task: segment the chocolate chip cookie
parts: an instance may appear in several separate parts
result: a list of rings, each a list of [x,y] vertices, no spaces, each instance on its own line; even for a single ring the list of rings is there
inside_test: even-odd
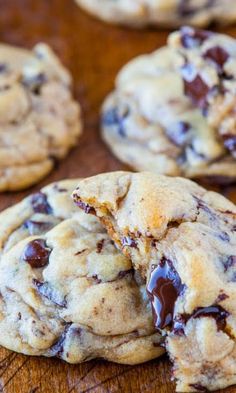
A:
[[[62,65],[56,56],[46,44],[37,44],[32,51],[1,44],[0,49],[0,192],[23,189],[37,183],[52,170],[55,160],[64,158],[71,147],[77,143],[77,139],[81,132],[80,110],[79,106],[73,99],[71,93],[71,78],[69,73]]]
[[[236,22],[236,4],[234,0],[158,0],[82,0],[76,0],[78,4],[91,13],[105,21],[115,23],[136,27],[142,27],[147,25],[151,25],[169,27],[177,27],[187,23],[199,27],[203,27],[215,22],[219,24],[228,24]]]
[[[112,172],[80,181],[74,194],[74,198],[78,206],[87,213],[94,214],[99,217],[109,236],[126,256],[131,260],[134,267],[147,282],[147,292],[152,305],[154,321],[157,330],[165,336],[166,348],[173,363],[173,374],[177,383],[177,391],[182,392],[203,391],[220,389],[236,383],[236,312],[235,308],[236,290],[236,206],[219,194],[207,191],[190,180],[179,178],[173,178],[146,172],[133,174],[128,172]]]
[[[206,178],[221,183],[234,182],[236,178],[236,81],[235,65],[236,61],[236,41],[231,37],[189,27],[184,27],[169,36],[168,45],[151,54],[138,57],[125,66],[118,75],[115,89],[106,100],[103,107],[102,124],[102,130],[103,138],[117,157],[131,167],[137,170],[149,170],[163,174],[193,178]]]
[[[31,195],[18,204],[0,213],[0,345],[21,353],[32,355],[56,356],[70,363],[76,363],[99,357],[125,364],[134,364],[143,362],[159,356],[164,350],[160,345],[162,340],[160,334],[154,328],[150,304],[145,289],[145,282],[139,273],[135,271],[130,260],[119,251],[95,216],[90,216],[79,210],[72,201],[71,194],[79,180],[68,180],[53,184],[45,188],[41,192]]]

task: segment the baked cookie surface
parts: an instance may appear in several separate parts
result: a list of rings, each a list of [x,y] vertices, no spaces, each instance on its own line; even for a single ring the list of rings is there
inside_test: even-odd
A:
[[[62,65],[56,56],[46,44],[37,44],[32,51],[21,49],[0,43],[0,192],[17,190],[26,188],[38,182],[50,172],[54,165],[54,161],[65,157],[71,147],[77,143],[77,139],[81,132],[80,107],[73,99],[71,93],[71,78],[69,73]]]
[[[160,345],[162,338],[154,329],[151,307],[145,288],[145,282],[137,271],[135,272],[131,263],[117,248],[95,216],[88,216],[77,208],[70,197],[78,182],[78,179],[58,182],[48,186],[38,193],[31,195],[18,204],[0,213],[0,293],[0,345],[21,353],[32,355],[56,356],[70,363],[78,363],[98,357],[125,364],[136,364],[155,358],[165,351]]]
[[[155,326],[166,338],[166,348],[173,363],[173,374],[177,383],[177,391],[182,392],[217,390],[236,383],[236,312],[235,308],[236,288],[236,206],[219,194],[208,191],[187,179],[167,177],[146,172],[133,174],[126,172],[112,172],[80,181],[74,194],[74,198],[79,207],[86,211],[97,215],[106,229],[109,235],[126,256],[131,260],[133,265],[147,281],[147,291],[152,304]]]
[[[213,179],[220,183],[234,182],[236,178],[236,92],[235,86],[236,40],[228,36],[209,32],[188,27],[183,27],[177,32],[170,34],[168,41],[168,45],[148,55],[140,56],[129,63],[121,70],[116,80],[115,89],[106,99],[103,107],[102,122],[102,134],[104,139],[116,156],[122,161],[137,170],[148,170],[173,176],[182,176],[196,179],[201,178]]]
[[[165,27],[177,27],[187,23],[195,26],[202,27],[207,26],[213,22],[220,24],[228,24],[236,22],[236,5],[235,0],[214,0],[212,1],[206,0],[122,0],[76,0],[76,2],[86,10],[107,22],[122,24],[135,27],[142,27],[148,25],[153,25]]]

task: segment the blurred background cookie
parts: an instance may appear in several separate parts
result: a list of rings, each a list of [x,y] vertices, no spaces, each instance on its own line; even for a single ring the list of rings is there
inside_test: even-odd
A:
[[[215,0],[213,1],[205,0],[121,0],[76,0],[78,4],[91,13],[105,21],[120,24],[136,27],[142,27],[148,25],[153,25],[163,27],[177,27],[187,23],[195,26],[202,27],[207,26],[213,22],[220,24],[228,24],[236,22],[236,2],[233,0]]]
[[[172,33],[169,37],[167,46],[161,48],[151,54],[138,57],[125,66],[118,75],[114,92],[109,95],[103,107],[102,126],[103,138],[117,157],[136,170],[148,170],[173,176],[182,176],[192,178],[206,178],[217,183],[227,183],[234,182],[236,178],[236,100],[235,89],[236,41],[231,37],[189,27],[183,27],[180,31]]]
[[[81,131],[80,109],[78,104],[73,99],[71,93],[71,77],[69,73],[62,65],[57,57],[46,44],[37,44],[32,51],[1,44],[0,49],[0,191],[9,191],[22,189],[38,182],[52,170],[55,160],[61,159],[66,156],[70,148],[76,144]]]

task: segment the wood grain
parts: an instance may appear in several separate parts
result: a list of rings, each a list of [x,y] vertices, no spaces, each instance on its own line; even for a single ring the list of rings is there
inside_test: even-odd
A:
[[[24,196],[50,182],[64,178],[87,176],[101,172],[124,168],[109,152],[99,138],[99,108],[104,97],[112,88],[115,75],[123,64],[133,57],[143,53],[152,51],[165,43],[168,32],[155,30],[137,31],[106,25],[86,15],[76,6],[72,0],[0,0],[0,40],[8,43],[30,47],[41,40],[50,44],[58,53],[73,74],[75,85],[75,95],[82,105],[85,128],[84,134],[79,144],[63,162],[40,184],[30,190],[24,192],[0,195],[0,210],[9,206],[18,201]],[[101,361],[92,361],[84,365],[71,366],[56,359],[50,359],[27,357],[0,349],[0,392],[9,393],[89,393],[113,393],[117,392],[132,393],[174,393],[174,384],[170,382],[170,368],[165,355],[160,361],[156,360],[143,365],[132,367],[117,365]],[[236,202],[236,192],[234,186],[218,190]],[[236,27],[223,30],[236,37]],[[236,388],[228,388],[224,393],[231,393],[236,392]]]

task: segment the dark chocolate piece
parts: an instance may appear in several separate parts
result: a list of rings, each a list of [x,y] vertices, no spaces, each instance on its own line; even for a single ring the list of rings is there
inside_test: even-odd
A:
[[[187,26],[185,26],[180,29],[181,37],[181,42],[184,48],[194,48],[199,46],[208,38],[212,35],[212,33],[208,31],[203,30]],[[183,5],[186,4],[186,0],[182,2]],[[188,9],[185,7],[186,13]],[[183,7],[182,10],[182,14],[184,10],[184,8]]]
[[[81,200],[77,200],[79,201],[76,201],[76,205],[80,208],[87,214],[91,214],[96,215],[96,212],[94,208],[88,204],[81,201]]]
[[[30,235],[36,235],[44,233],[52,228],[55,225],[51,222],[41,221],[30,220],[26,220],[23,225],[28,231]]]
[[[31,198],[31,204],[35,213],[50,214],[52,214],[52,209],[47,200],[47,195],[41,192],[39,192],[34,194],[33,194]]]
[[[49,260],[49,257],[52,250],[49,247],[48,248],[44,239],[35,239],[27,244],[25,248],[21,257],[21,260],[28,263],[33,268],[40,268],[44,267],[48,264]]]
[[[185,95],[189,97],[193,103],[203,110],[206,110],[207,106],[207,96],[210,90],[210,87],[208,86],[197,72],[195,68],[195,67],[188,63],[181,68],[181,73],[183,78],[184,84],[184,91]]]
[[[216,322],[218,330],[220,331],[220,330],[224,331],[226,327],[226,320],[229,315],[230,314],[219,305],[213,305],[213,306],[197,308],[192,314],[185,314],[176,316],[174,322],[173,327],[173,331],[175,334],[180,335],[184,334],[185,325],[186,325],[188,321],[192,318],[194,319],[208,317],[214,318]]]
[[[209,48],[203,55],[204,59],[210,60],[214,62],[216,64],[219,71],[222,72],[224,64],[228,60],[229,56],[229,55],[222,47],[218,46],[216,46]]]

